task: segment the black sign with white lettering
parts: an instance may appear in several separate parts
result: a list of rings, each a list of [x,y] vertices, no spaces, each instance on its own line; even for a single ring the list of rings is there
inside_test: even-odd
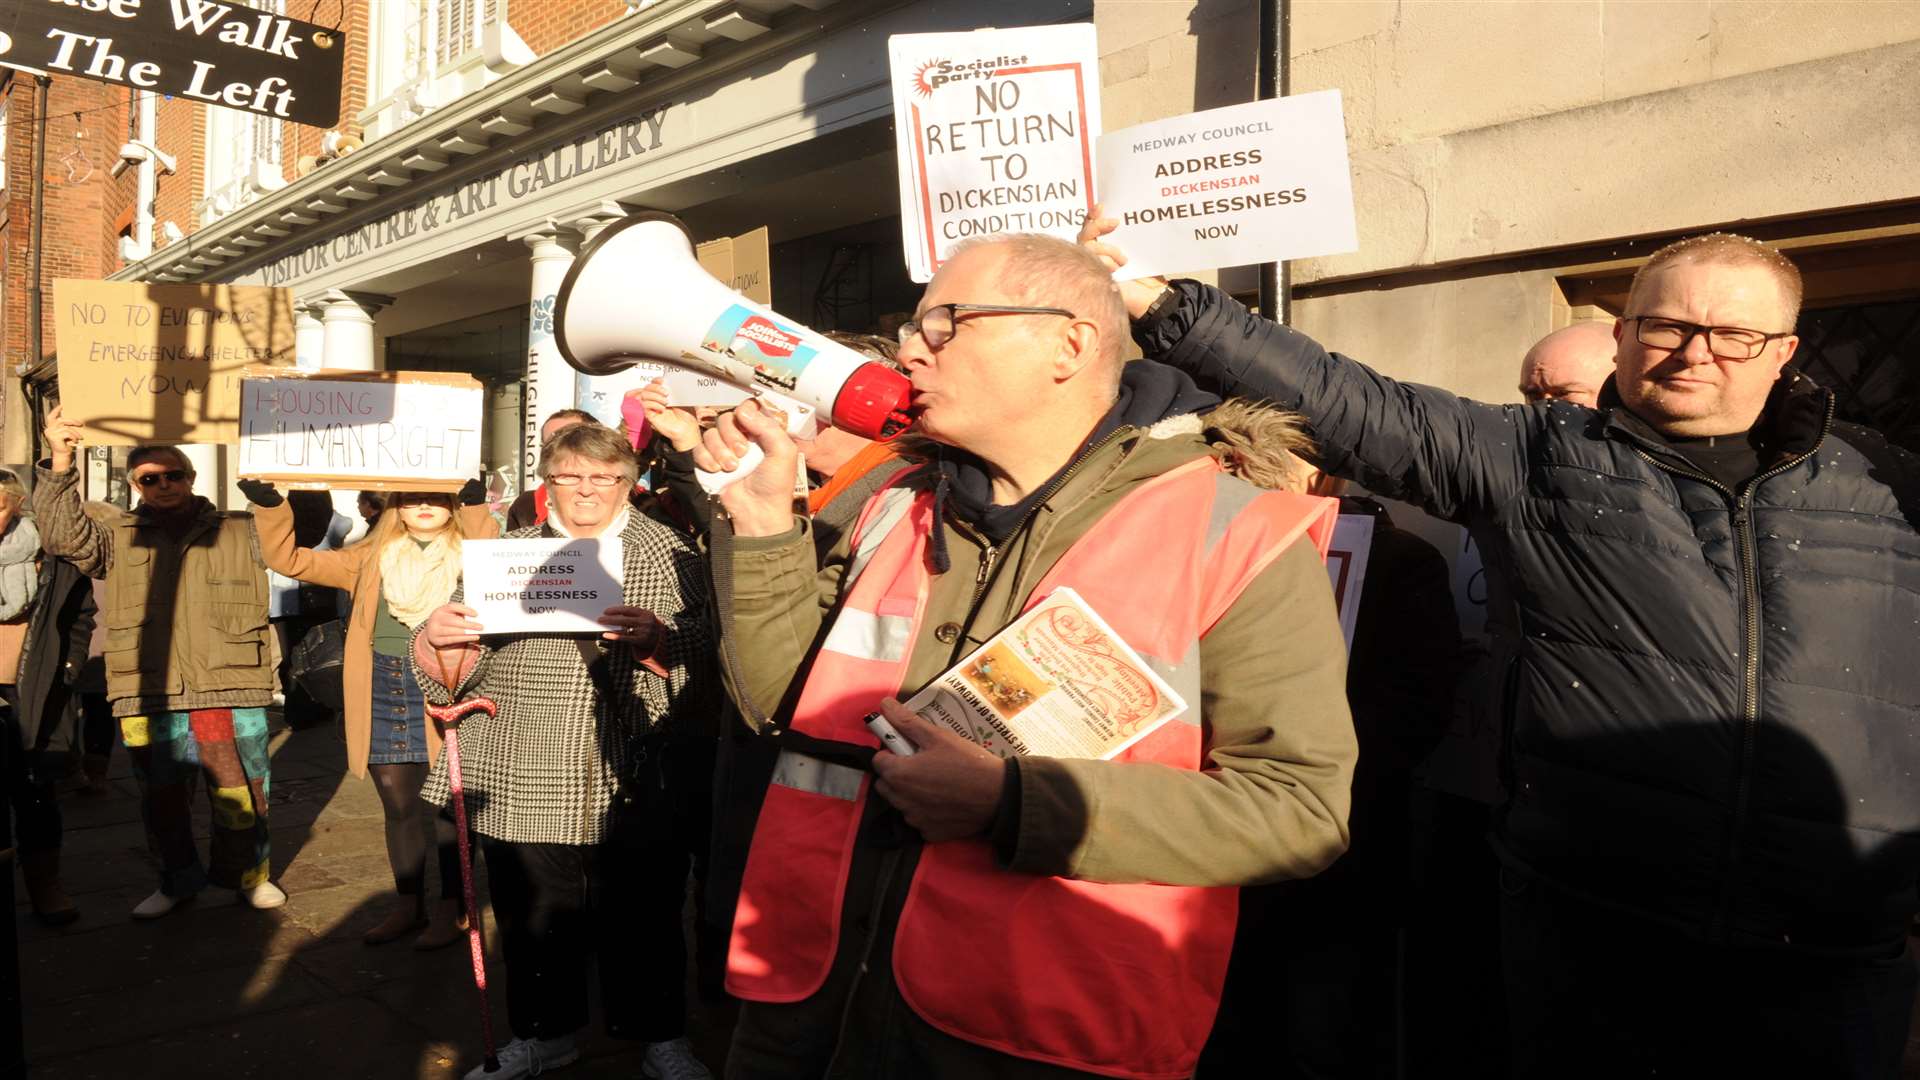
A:
[[[0,65],[103,81],[321,127],[331,127],[339,121],[345,37],[340,31],[251,8],[239,0],[0,0]]]

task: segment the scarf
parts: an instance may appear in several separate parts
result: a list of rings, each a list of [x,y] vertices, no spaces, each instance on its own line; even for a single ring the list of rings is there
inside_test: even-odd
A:
[[[460,579],[462,565],[450,542],[450,530],[444,530],[431,541],[423,545],[409,534],[389,540],[379,555],[382,593],[394,618],[413,630],[436,608],[448,602]]]
[[[16,621],[31,608],[39,587],[39,575],[36,561],[40,554],[40,538],[34,523],[17,516],[0,540],[0,622]]]

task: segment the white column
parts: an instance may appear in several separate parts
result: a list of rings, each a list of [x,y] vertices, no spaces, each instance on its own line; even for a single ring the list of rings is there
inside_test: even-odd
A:
[[[639,383],[627,373],[610,376],[592,376],[582,372],[574,372],[575,405],[595,415],[605,425],[618,428],[620,424],[619,405],[624,392]],[[616,202],[602,202],[571,219],[570,223],[583,237],[583,250],[610,225],[625,218],[625,211]]]
[[[576,406],[574,371],[561,356],[554,339],[553,316],[557,291],[575,256],[570,234],[553,225],[520,238],[532,251],[529,340],[523,414],[522,490],[532,486],[540,450],[539,429],[544,419],[554,411]]]
[[[320,306],[308,299],[297,299],[294,303],[296,326],[296,366],[303,370],[317,370],[322,367],[325,343],[325,328],[319,314]]]
[[[316,299],[322,310],[322,366],[329,369],[372,370],[376,367],[372,316],[380,309],[392,303],[392,297],[367,293],[330,290]]]
[[[368,293],[330,290],[315,299],[314,304],[321,312],[321,351],[318,366],[330,369],[376,370],[374,313],[393,302],[393,297]],[[335,510],[355,523],[355,534],[364,532],[357,508],[358,491],[334,488],[331,495]]]

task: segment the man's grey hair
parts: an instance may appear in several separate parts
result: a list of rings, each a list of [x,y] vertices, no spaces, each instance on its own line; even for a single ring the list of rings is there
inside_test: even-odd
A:
[[[630,487],[638,478],[638,463],[626,437],[616,430],[594,423],[582,423],[567,427],[542,446],[537,472],[544,481],[549,477],[556,462],[569,457],[603,464],[620,472]]]
[[[1129,330],[1129,316],[1112,272],[1102,260],[1083,246],[1057,237],[1031,233],[1011,233],[965,239],[950,251],[949,260],[966,251],[984,247],[1006,248],[1008,257],[1002,262],[999,283],[1012,301],[1027,306],[1061,307],[1093,323],[1100,333],[1099,363],[1109,372],[1113,386],[1117,387]]]
[[[191,476],[195,471],[191,461],[179,447],[171,445],[155,444],[148,444],[133,448],[128,455],[126,466],[128,472],[149,461],[167,458],[174,460],[179,468]]]

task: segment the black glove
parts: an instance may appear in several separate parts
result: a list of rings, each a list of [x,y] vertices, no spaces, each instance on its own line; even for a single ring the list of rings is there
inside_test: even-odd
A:
[[[285,499],[270,482],[258,480],[242,479],[235,484],[251,503],[264,508],[278,507]]]
[[[488,501],[486,485],[478,478],[468,480],[459,491],[458,500],[461,506],[472,506],[483,505]]]

